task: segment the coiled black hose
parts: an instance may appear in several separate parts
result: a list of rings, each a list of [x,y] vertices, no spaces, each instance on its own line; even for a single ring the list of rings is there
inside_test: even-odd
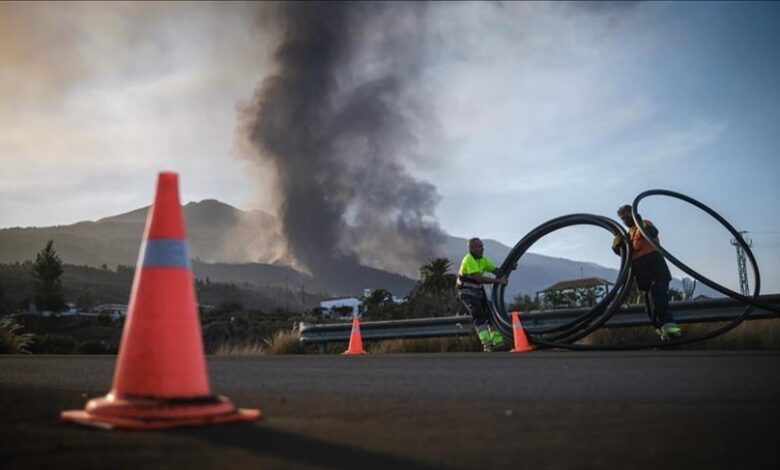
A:
[[[747,304],[745,310],[726,325],[701,335],[665,342],[603,346],[575,344],[577,341],[599,328],[620,308],[628,292],[632,275],[631,262],[632,248],[627,235],[621,224],[607,217],[589,214],[575,214],[558,217],[542,224],[531,231],[514,246],[500,267],[497,274],[509,278],[513,267],[535,242],[552,232],[575,225],[591,225],[604,228],[614,235],[622,235],[620,270],[614,288],[595,306],[575,319],[554,327],[524,327],[529,341],[538,347],[546,347],[577,350],[626,350],[676,346],[706,340],[725,333],[739,325],[749,314],[755,306],[780,313],[775,307],[755,303],[760,291],[760,272],[752,251],[739,232],[715,211],[698,201],[685,195],[671,191],[657,189],[643,192],[636,197],[632,204],[634,221],[642,235],[667,259],[684,272],[708,286],[724,294]],[[672,197],[696,206],[717,220],[732,234],[747,256],[754,274],[755,282],[752,296],[744,296],[716,283],[690,268],[660,246],[652,242],[641,223],[642,218],[639,212],[639,203],[647,197],[656,195]],[[491,315],[494,324],[510,343],[513,335],[511,322],[506,311],[504,300],[505,286],[496,284],[492,289]]]

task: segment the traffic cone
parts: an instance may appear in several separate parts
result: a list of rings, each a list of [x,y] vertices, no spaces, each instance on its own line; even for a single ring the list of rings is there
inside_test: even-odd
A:
[[[354,316],[352,326],[349,345],[347,351],[344,352],[343,355],[362,355],[367,354],[363,347],[362,339],[360,329],[359,320],[358,316]]]
[[[178,177],[176,173],[162,172],[158,176],[156,196],[148,214],[145,232],[137,264],[111,391],[106,396],[90,400],[84,410],[63,411],[60,418],[64,421],[110,429],[155,429],[254,420],[260,417],[260,410],[237,409],[227,397],[212,395],[209,385],[183,217],[178,194]]]
[[[524,331],[519,320],[518,312],[514,311],[512,314],[512,321],[514,341],[514,349],[510,350],[514,353],[531,351],[535,348],[529,343]]]

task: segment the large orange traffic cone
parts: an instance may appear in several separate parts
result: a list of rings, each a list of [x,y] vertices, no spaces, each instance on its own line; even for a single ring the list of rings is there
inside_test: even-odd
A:
[[[535,348],[529,343],[524,331],[519,320],[518,312],[514,311],[512,314],[512,321],[514,341],[514,348],[510,351],[514,353],[531,351]]]
[[[138,261],[111,391],[106,396],[88,401],[84,410],[63,411],[61,420],[103,428],[150,429],[256,420],[261,411],[238,409],[225,397],[213,395],[210,391],[184,224],[178,193],[178,177],[176,173],[164,172],[159,174],[155,199],[150,209]]]
[[[358,316],[354,316],[352,326],[349,345],[347,351],[341,354],[348,355],[360,355],[367,354],[363,347],[362,338],[360,330],[359,320]]]

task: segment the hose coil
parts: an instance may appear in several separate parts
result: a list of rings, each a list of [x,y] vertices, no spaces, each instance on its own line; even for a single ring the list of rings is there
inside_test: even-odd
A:
[[[614,287],[591,309],[574,319],[552,327],[530,327],[524,328],[530,342],[538,347],[577,350],[628,350],[678,346],[713,338],[729,331],[745,320],[755,306],[778,313],[777,308],[755,302],[760,292],[761,280],[758,265],[750,247],[739,232],[727,221],[715,211],[702,203],[686,195],[668,190],[655,189],[643,192],[636,197],[632,204],[634,222],[640,232],[659,253],[681,270],[711,288],[727,296],[738,300],[746,304],[745,310],[727,324],[704,334],[663,343],[658,342],[615,345],[586,345],[575,343],[604,325],[624,302],[629,290],[632,277],[632,248],[626,232],[620,223],[607,217],[590,214],[574,214],[557,217],[538,226],[525,235],[510,251],[496,274],[510,278],[512,268],[537,241],[553,232],[570,226],[589,225],[604,228],[614,236],[621,235],[622,242],[619,248],[621,257],[619,272]],[[745,296],[715,282],[689,267],[651,239],[645,231],[639,209],[640,202],[649,196],[666,196],[686,202],[700,209],[714,218],[729,231],[745,253],[750,263],[755,280],[752,295]],[[507,340],[513,337],[511,322],[507,313],[504,298],[506,285],[494,284],[491,293],[491,316],[494,324]]]

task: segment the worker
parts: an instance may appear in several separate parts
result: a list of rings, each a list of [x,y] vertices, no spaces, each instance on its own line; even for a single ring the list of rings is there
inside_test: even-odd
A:
[[[498,270],[488,257],[484,255],[484,243],[478,238],[471,238],[468,242],[468,252],[461,261],[456,283],[458,298],[465,306],[470,313],[484,352],[506,351],[511,348],[505,342],[502,335],[495,327],[490,324],[490,314],[488,302],[483,288],[483,284],[492,284],[507,285],[507,280],[506,276],[496,277],[485,276],[486,272],[496,275]],[[517,268],[515,263],[513,269]]]
[[[636,226],[632,214],[632,206],[624,205],[618,209],[617,213],[621,220],[629,229],[628,233],[632,248],[632,265],[637,287],[643,294],[646,310],[649,316],[662,340],[667,341],[682,338],[682,330],[675,322],[669,308],[669,283],[672,279],[671,274],[664,258],[643,236]],[[641,221],[645,231],[655,244],[659,245],[658,230],[649,220],[645,219]],[[618,234],[613,238],[612,250],[619,255],[621,251],[623,242],[622,235]]]

